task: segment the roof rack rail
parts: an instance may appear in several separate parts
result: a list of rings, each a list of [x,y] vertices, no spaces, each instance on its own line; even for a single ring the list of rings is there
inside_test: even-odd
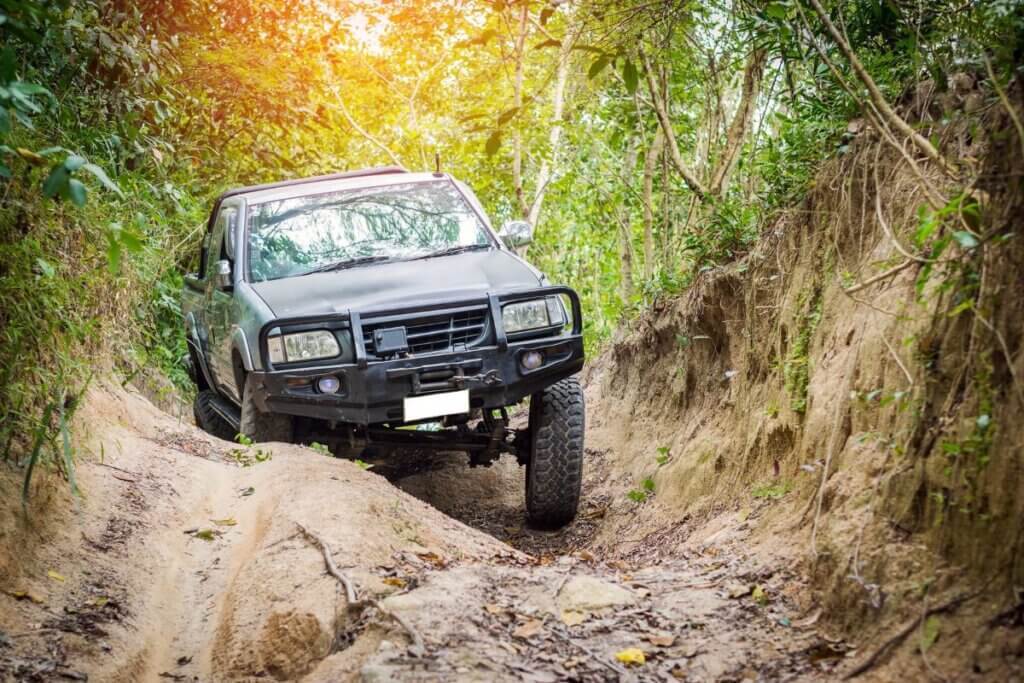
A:
[[[399,166],[382,166],[310,177],[276,182],[230,189],[221,194],[218,198],[217,203],[229,197],[260,190],[274,189],[316,182],[341,179],[371,176],[408,173],[407,169]]]

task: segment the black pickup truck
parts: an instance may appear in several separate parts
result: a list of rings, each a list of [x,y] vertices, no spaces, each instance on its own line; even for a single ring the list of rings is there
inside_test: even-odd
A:
[[[198,272],[186,277],[183,305],[191,374],[198,388],[194,409],[197,425],[224,439],[241,433],[254,440],[328,444],[337,455],[362,453],[368,447],[384,453],[416,453],[427,449],[468,452],[470,465],[489,465],[503,453],[513,454],[526,470],[526,509],[532,524],[551,528],[573,519],[579,502],[583,458],[584,400],[575,376],[584,360],[580,302],[573,289],[550,285],[544,276],[515,253],[532,239],[530,224],[514,220],[495,233],[479,201],[466,185],[443,173],[413,173],[391,166],[226,191],[215,203],[202,245]],[[529,426],[513,430],[507,410],[529,398]]]

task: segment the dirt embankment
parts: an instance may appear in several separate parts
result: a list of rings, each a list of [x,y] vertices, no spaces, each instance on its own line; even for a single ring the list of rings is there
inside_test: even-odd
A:
[[[733,538],[769,565],[791,565],[810,578],[812,589],[795,596],[805,610],[822,609],[822,624],[859,651],[853,665],[883,679],[1003,680],[1021,675],[1024,644],[1022,596],[1024,519],[1024,279],[1022,140],[996,99],[991,109],[972,121],[956,111],[940,135],[944,149],[958,151],[966,189],[931,169],[924,173],[949,203],[929,212],[921,182],[898,151],[867,129],[850,141],[849,152],[824,168],[805,202],[780,216],[773,231],[740,263],[702,274],[686,296],[658,305],[618,338],[604,358],[590,366],[587,376],[591,439],[608,445],[611,511],[592,548],[619,557],[642,555],[657,539],[666,553],[710,539]],[[639,505],[627,499],[627,491],[642,489],[645,478],[654,493]],[[936,120],[943,112],[925,99],[916,107]]]

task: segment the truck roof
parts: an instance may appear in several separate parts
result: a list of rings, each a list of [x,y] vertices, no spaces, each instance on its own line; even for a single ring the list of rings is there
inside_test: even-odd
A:
[[[328,181],[396,174],[405,174],[409,172],[404,168],[399,166],[382,166],[310,177],[288,180],[230,189],[222,193],[218,198],[218,202],[229,197],[263,191],[300,186],[307,184]]]

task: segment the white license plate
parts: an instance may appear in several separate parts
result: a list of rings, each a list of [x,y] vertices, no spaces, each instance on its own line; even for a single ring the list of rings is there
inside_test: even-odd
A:
[[[460,391],[440,393],[421,396],[409,397],[404,398],[404,420],[408,422],[427,418],[469,413],[469,389]]]

